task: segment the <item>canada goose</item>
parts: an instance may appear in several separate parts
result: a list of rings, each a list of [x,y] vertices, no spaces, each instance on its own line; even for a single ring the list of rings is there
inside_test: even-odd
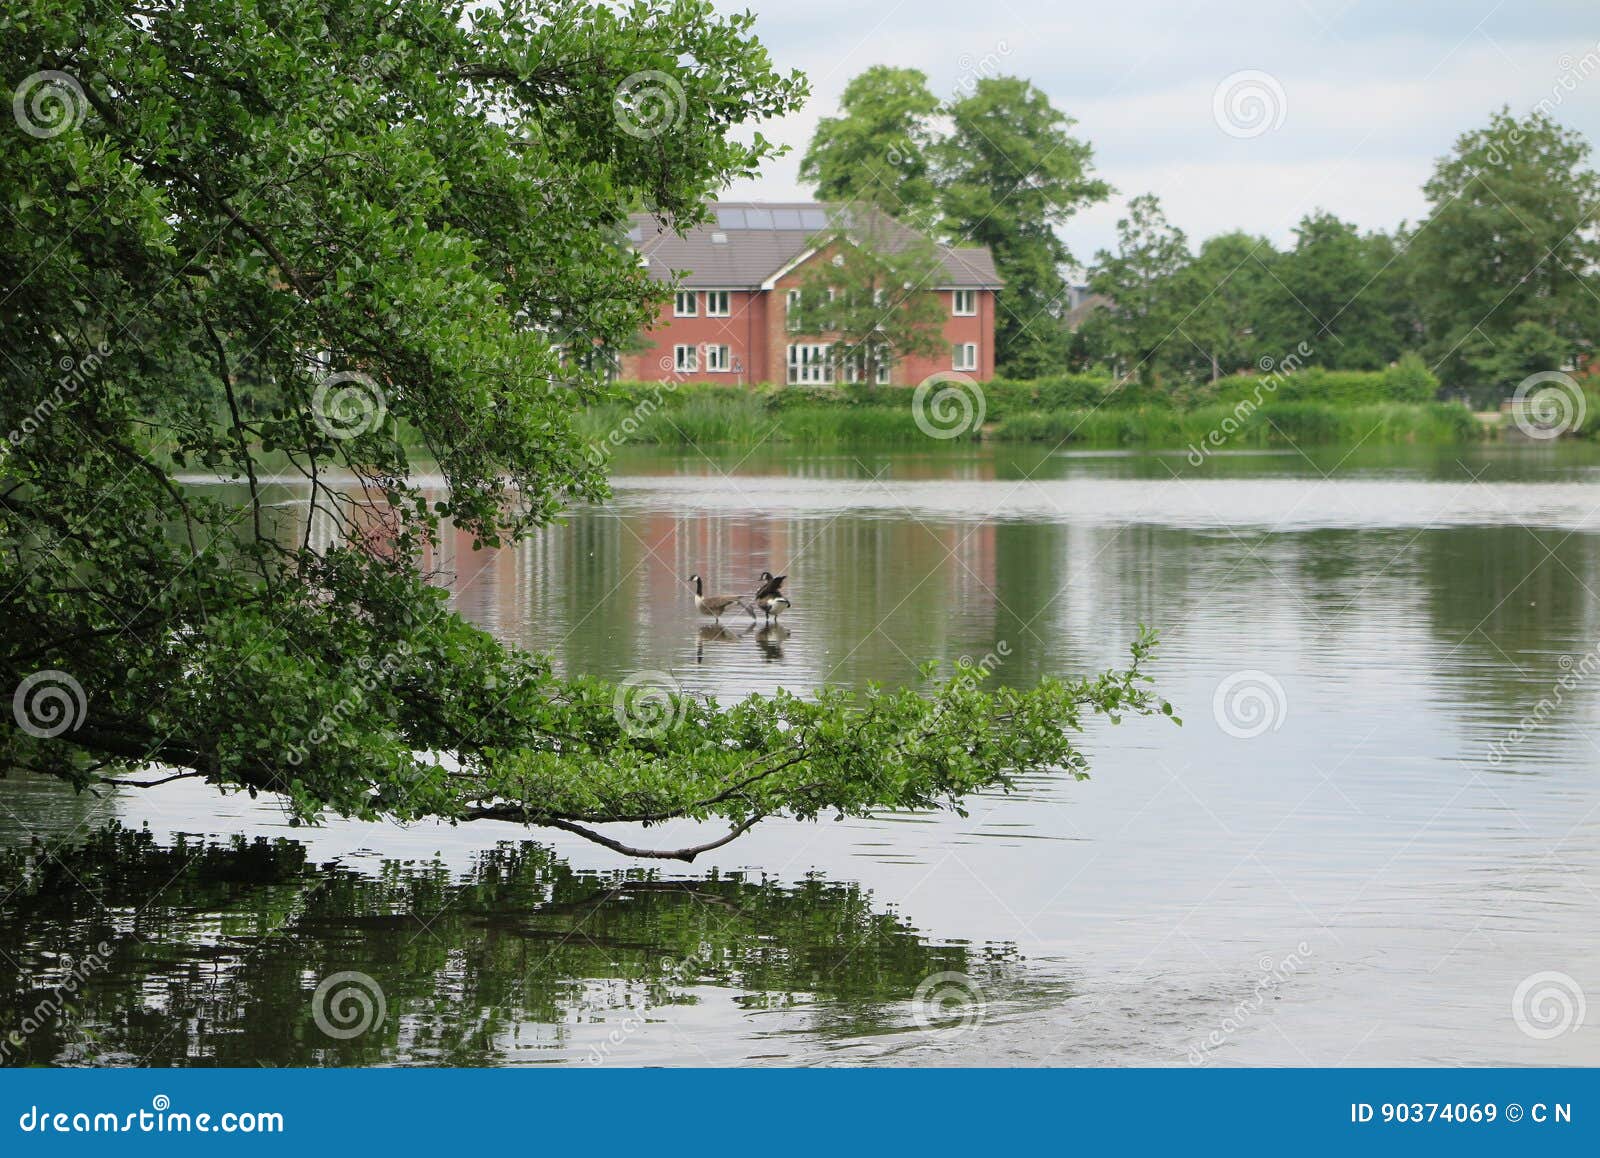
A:
[[[700,613],[711,616],[719,624],[720,616],[736,605],[742,608],[755,620],[756,614],[751,605],[740,596],[730,595],[718,595],[706,596],[703,591],[703,580],[698,574],[692,574],[687,581],[693,585],[695,593],[695,605]]]
[[[755,596],[755,603],[771,620],[776,621],[778,614],[790,607],[792,603],[782,593],[781,589],[787,575],[774,576],[768,571],[763,571],[760,576],[761,581]]]

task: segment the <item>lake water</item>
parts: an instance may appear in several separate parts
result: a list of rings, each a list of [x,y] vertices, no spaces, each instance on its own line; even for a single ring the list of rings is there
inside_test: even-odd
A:
[[[1118,664],[1141,623],[1161,630],[1156,684],[1184,718],[1091,727],[1092,780],[1034,779],[1013,795],[976,798],[968,816],[917,814],[811,824],[774,821],[690,866],[640,865],[560,834],[490,824],[290,828],[275,803],[181,785],[92,799],[23,777],[0,781],[0,1020],[17,1024],[74,969],[87,974],[65,1013],[29,1034],[11,1063],[278,1064],[1600,1064],[1600,975],[1600,448],[1535,446],[1227,455],[1194,467],[1181,455],[1048,454],[1032,448],[960,447],[920,453],[635,454],[620,460],[614,500],[508,550],[477,552],[452,538],[430,562],[451,583],[458,608],[493,632],[551,655],[561,670],[621,677],[647,672],[725,699],[771,688],[912,681],[923,660],[1000,654],[995,679],[1016,684]],[[748,589],[761,569],[788,572],[793,609],[770,631],[733,614],[719,631],[697,619],[683,578],[698,570],[714,588]],[[338,1011],[368,1025],[347,1038],[314,992],[340,972],[363,973],[379,992]],[[697,830],[679,824],[643,834],[655,844],[690,843]],[[82,959],[104,941],[104,966]]]

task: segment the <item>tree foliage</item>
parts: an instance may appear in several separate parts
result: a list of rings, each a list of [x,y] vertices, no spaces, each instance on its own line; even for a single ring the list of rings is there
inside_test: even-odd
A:
[[[1486,127],[1463,134],[1423,188],[1432,208],[1410,245],[1415,291],[1430,360],[1442,366],[1448,381],[1474,382],[1501,375],[1518,358],[1507,351],[1508,343],[1526,350],[1534,325],[1556,339],[1546,357],[1560,359],[1545,370],[1591,355],[1600,327],[1600,305],[1593,283],[1600,252],[1600,228],[1594,219],[1600,207],[1600,177],[1589,167],[1590,145],[1579,133],[1563,127],[1540,111],[1520,119],[1503,110],[1493,115]]]
[[[989,246],[1004,284],[997,321],[996,358],[1001,372],[1022,378],[1059,371],[1067,357],[1070,337],[1064,324],[1066,289],[1062,268],[1072,257],[1055,230],[1081,208],[1106,198],[1110,186],[1092,175],[1092,148],[1071,134],[1075,121],[1053,106],[1044,92],[1025,79],[1004,76],[979,78],[965,94],[942,104],[928,90],[922,72],[877,66],[856,77],[845,90],[839,116],[820,121],[800,170],[824,199],[856,200],[874,204],[916,226],[930,227],[955,244]]]
[[[594,827],[618,820],[725,819],[730,839],[763,817],[940,805],[1042,768],[1084,769],[1071,735],[1086,714],[1171,711],[1146,686],[1147,638],[1124,670],[1024,691],[984,691],[970,670],[919,688],[755,697],[730,707],[673,696],[670,727],[641,726],[613,685],[555,675],[545,660],[507,646],[456,616],[412,564],[446,519],[487,543],[509,541],[606,489],[570,424],[599,386],[588,352],[620,346],[656,314],[662,293],[624,244],[627,213],[640,205],[681,227],[703,220],[706,197],[774,152],[758,133],[742,144],[734,129],[793,110],[804,83],[774,70],[746,15],[719,16],[706,0],[643,0],[622,8],[577,0],[511,0],[492,8],[425,0],[385,10],[353,0],[184,0],[138,9],[86,0],[35,0],[0,15],[0,60],[22,131],[0,131],[0,284],[10,293],[0,332],[0,675],[20,724],[0,734],[0,768],[35,768],[82,785],[193,776],[222,788],[280,793],[293,816],[496,818],[564,828],[641,855]],[[184,481],[187,474],[237,479],[250,495],[242,505]],[[266,489],[290,479],[306,499],[299,507],[268,501]],[[420,444],[439,484],[418,476],[408,448]]]
[[[816,185],[818,196],[824,200],[873,205],[912,225],[931,226],[936,196],[929,155],[935,137],[931,124],[941,105],[928,88],[926,75],[917,69],[874,66],[850,80],[841,98],[839,115],[821,118],[800,167],[801,178]]]
[[[807,266],[787,318],[790,329],[801,334],[829,337],[840,378],[877,382],[877,372],[910,355],[934,356],[947,349],[943,336],[944,310],[940,300],[927,289],[937,284],[941,266],[934,244],[867,205],[852,205],[842,209],[833,225],[810,244],[819,257]]]

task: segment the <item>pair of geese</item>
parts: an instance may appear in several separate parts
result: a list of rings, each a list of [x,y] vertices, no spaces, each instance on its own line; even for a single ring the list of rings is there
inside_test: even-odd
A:
[[[720,616],[735,606],[741,607],[755,620],[758,607],[772,621],[776,621],[779,614],[791,606],[790,600],[782,594],[782,586],[787,574],[774,576],[769,571],[763,571],[753,599],[737,595],[705,595],[702,577],[694,573],[687,581],[693,586],[697,610],[720,624]]]

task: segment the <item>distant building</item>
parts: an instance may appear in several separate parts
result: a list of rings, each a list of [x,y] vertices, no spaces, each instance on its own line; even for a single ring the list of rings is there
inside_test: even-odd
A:
[[[674,300],[665,304],[655,325],[644,335],[648,348],[622,355],[619,373],[624,379],[667,382],[693,381],[806,385],[832,383],[847,372],[833,365],[826,336],[798,334],[787,327],[787,308],[812,262],[823,259],[811,243],[829,229],[840,206],[821,203],[721,202],[713,207],[713,221],[680,237],[644,213],[633,218],[630,238],[654,279],[666,282],[683,273]],[[913,385],[937,372],[958,372],[983,381],[993,377],[996,295],[1002,284],[987,247],[936,246],[940,275],[927,291],[938,295],[945,311],[944,336],[950,352],[937,357],[911,355],[880,371],[880,382]],[[916,237],[910,228],[891,221],[889,230]]]

